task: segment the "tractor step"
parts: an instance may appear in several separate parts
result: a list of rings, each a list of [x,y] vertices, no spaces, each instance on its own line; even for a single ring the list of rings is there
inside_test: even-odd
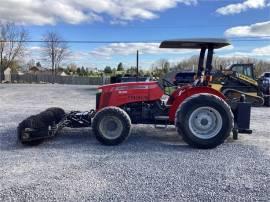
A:
[[[155,128],[162,129],[163,129],[167,128],[169,121],[169,116],[156,116],[154,117],[155,121]]]
[[[169,116],[155,116],[155,118],[154,116],[155,120],[164,121],[168,121],[169,120]]]

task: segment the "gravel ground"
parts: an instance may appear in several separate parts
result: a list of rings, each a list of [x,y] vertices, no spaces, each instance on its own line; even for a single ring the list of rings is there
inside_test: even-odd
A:
[[[49,107],[55,106],[62,107],[66,110],[87,110],[95,107],[95,87],[85,86],[43,85],[10,85],[6,84],[0,86],[0,201],[84,201],[88,200],[101,201],[200,201],[219,201],[223,200],[238,201],[270,201],[270,134],[269,130],[270,108],[252,108],[252,128],[255,132],[251,135],[241,135],[239,141],[233,141],[230,137],[227,142],[215,149],[209,150],[203,150],[193,149],[187,146],[176,133],[173,127],[166,130],[155,129],[151,126],[134,126],[130,138],[120,146],[108,147],[100,145],[93,136],[91,129],[65,129],[59,136],[36,147],[31,148],[22,146],[16,142],[16,127],[18,123],[28,116],[39,112]]]

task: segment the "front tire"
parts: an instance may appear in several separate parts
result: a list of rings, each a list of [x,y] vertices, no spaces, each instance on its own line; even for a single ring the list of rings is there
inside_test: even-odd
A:
[[[229,136],[232,130],[233,126],[233,115],[230,108],[226,102],[222,99],[214,95],[205,93],[206,94],[197,94],[192,96],[188,98],[180,105],[176,114],[176,119],[175,123],[178,133],[182,135],[185,142],[186,142],[193,147],[206,149],[213,148],[223,143],[225,139]]]
[[[131,121],[128,115],[125,111],[120,108],[116,107],[106,107],[99,111],[94,117],[92,126],[96,139],[101,143],[105,145],[117,145],[121,143],[125,140],[126,140],[130,133],[131,125]]]

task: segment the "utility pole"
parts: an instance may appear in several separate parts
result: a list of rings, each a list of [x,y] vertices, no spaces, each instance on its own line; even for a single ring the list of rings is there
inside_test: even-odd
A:
[[[139,51],[137,50],[136,64],[136,75],[138,81],[139,73]]]
[[[2,68],[2,64],[0,64],[0,85],[2,83],[3,79],[3,73]]]
[[[3,62],[3,51],[1,51],[0,61],[1,59],[0,64],[0,82],[1,84],[4,79],[4,75]]]

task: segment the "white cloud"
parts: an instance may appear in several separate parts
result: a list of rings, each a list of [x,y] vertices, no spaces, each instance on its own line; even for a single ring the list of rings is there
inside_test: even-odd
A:
[[[253,49],[252,53],[258,56],[270,56],[270,45],[266,46],[258,48]]]
[[[83,60],[87,58],[89,58],[89,56],[88,52],[80,51],[71,51],[65,60],[70,61],[78,61]]]
[[[114,43],[98,48],[97,48],[90,52],[91,55],[95,57],[100,57],[104,58],[109,59],[114,56],[120,56],[135,55],[137,50],[139,50],[139,53],[142,54],[158,55],[161,54],[190,54],[190,55],[199,53],[198,52],[198,50],[190,49],[164,49],[159,48],[160,43]],[[233,49],[235,48],[231,45],[217,50],[218,52],[223,51],[228,51]]]
[[[43,48],[39,46],[31,46],[30,48],[29,46],[27,50],[30,51],[41,51]]]
[[[217,9],[216,12],[222,15],[228,15],[237,14],[245,11],[249,9],[260,9],[265,7],[268,6],[266,0],[247,0],[242,3],[230,4],[228,5]]]
[[[234,46],[232,45],[227,46],[219,49],[214,50],[217,52],[224,52],[227,51],[225,52],[230,51],[234,49]]]
[[[30,60],[30,59],[34,59],[36,61],[42,61],[44,64],[49,65],[50,61],[49,60],[44,54],[44,47],[40,46],[30,46],[26,47],[24,59],[26,62]],[[89,58],[89,53],[85,51],[69,50],[69,51],[64,60],[62,63],[71,62],[78,62],[83,61]]]
[[[248,52],[232,52],[227,54],[221,55],[224,57],[269,57],[270,55],[270,45],[265,46],[256,48],[255,48]]]
[[[109,20],[112,24],[119,23],[124,24],[130,21],[137,20],[147,20],[157,18],[160,12],[173,8],[181,4],[189,6],[197,4],[197,0],[134,0],[130,1],[126,0],[63,0],[1,0],[0,15],[0,19],[3,21],[10,21],[22,24],[32,24],[37,25],[56,24],[59,22],[63,22],[73,24],[78,24],[84,22],[102,21],[109,18]],[[103,19],[105,15],[105,19]]]
[[[185,54],[194,52],[194,50],[182,49],[160,49],[159,47],[160,43],[114,43],[98,48],[90,52],[91,55],[97,57],[103,57],[108,59],[112,57],[113,56],[120,56],[135,55],[138,49],[140,54],[153,54],[151,55],[160,54]]]
[[[270,21],[265,21],[267,22],[262,22],[254,24],[247,26],[239,26],[230,28],[225,31],[225,36],[230,37],[263,37],[270,36]]]

